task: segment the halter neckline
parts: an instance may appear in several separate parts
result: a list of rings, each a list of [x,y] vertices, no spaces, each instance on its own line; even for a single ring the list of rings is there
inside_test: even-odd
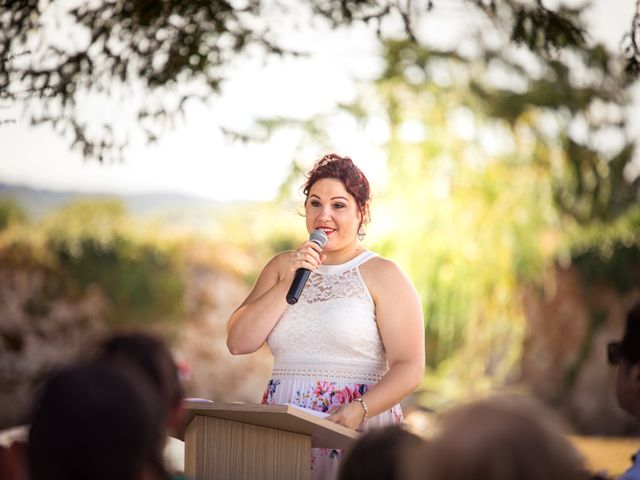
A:
[[[355,257],[348,261],[340,264],[325,265],[321,265],[314,271],[323,274],[338,274],[358,266],[373,257],[378,255],[366,249]]]

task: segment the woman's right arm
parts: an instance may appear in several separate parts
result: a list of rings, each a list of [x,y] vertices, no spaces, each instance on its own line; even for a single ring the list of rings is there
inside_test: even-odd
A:
[[[253,353],[261,347],[287,307],[286,295],[293,279],[296,269],[303,268],[314,270],[319,266],[324,258],[319,247],[312,242],[306,242],[297,250],[278,254],[265,266],[251,292],[240,306],[230,317],[227,324],[227,347],[233,355]]]
[[[227,324],[227,347],[233,355],[252,353],[260,348],[286,308],[286,295],[288,288],[286,277],[280,274],[280,269],[284,253],[273,258],[264,268],[249,295],[240,306],[230,317]]]

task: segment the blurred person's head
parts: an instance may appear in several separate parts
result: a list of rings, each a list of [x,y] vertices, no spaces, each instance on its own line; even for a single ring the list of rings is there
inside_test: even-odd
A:
[[[133,365],[140,370],[143,375],[147,376],[152,386],[158,395],[161,407],[165,425],[169,430],[176,427],[178,422],[184,393],[180,380],[176,364],[168,348],[163,340],[148,333],[136,332],[124,332],[110,335],[98,344],[96,353],[98,360],[113,361],[127,365]]]
[[[582,459],[566,438],[561,434],[549,416],[528,398],[511,396],[501,396],[473,402],[451,409],[442,416],[440,432],[429,443],[429,448],[413,460],[414,479],[437,480],[578,480],[587,478]]]
[[[628,312],[623,336],[620,341],[613,342],[608,345],[608,360],[613,365],[617,365],[616,384],[616,396],[620,407],[640,420],[640,303]]]
[[[401,427],[396,425],[382,428],[369,430],[360,437],[346,455],[342,462],[340,469],[339,480],[399,480],[406,478],[406,460],[410,457],[412,452],[422,446],[424,442],[420,438]]]
[[[45,384],[32,416],[27,447],[27,458],[30,480],[139,480],[143,478],[156,480],[166,478],[159,446],[163,430],[160,419],[160,407],[157,402],[155,393],[144,376],[118,369],[114,365],[103,362],[94,362],[84,365],[69,366],[55,373]]]

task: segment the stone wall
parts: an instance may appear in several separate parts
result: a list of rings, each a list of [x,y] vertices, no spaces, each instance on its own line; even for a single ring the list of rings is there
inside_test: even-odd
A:
[[[108,330],[104,321],[109,305],[99,287],[92,287],[72,300],[65,298],[46,298],[47,282],[44,272],[36,270],[0,270],[0,429],[23,423],[27,417],[37,384],[48,370],[76,358]],[[227,318],[248,293],[248,286],[237,276],[204,264],[193,264],[187,267],[185,301],[186,316],[176,328],[159,325],[153,329],[169,338],[177,359],[189,374],[185,381],[187,395],[207,398],[217,401],[259,401],[271,368],[271,357],[266,348],[251,355],[233,357],[225,346]]]
[[[524,296],[524,306],[527,319],[527,330],[521,361],[521,377],[519,381],[525,384],[532,393],[560,411],[581,434],[620,435],[637,430],[636,422],[616,405],[614,393],[614,383],[615,369],[608,365],[606,359],[606,346],[609,341],[619,339],[622,335],[627,310],[640,300],[640,286],[625,293],[618,292],[610,285],[585,285],[576,270],[557,268],[553,285],[545,292],[532,288],[527,289]]]
[[[16,270],[0,269],[0,429],[22,423],[30,407],[34,388],[45,373],[56,365],[68,361],[106,331],[102,318],[107,305],[99,288],[89,288],[85,294],[73,299],[46,300],[46,275],[40,270]]]
[[[257,402],[261,399],[272,365],[272,358],[266,346],[258,352],[249,355],[235,356],[231,355],[226,346],[226,322],[233,310],[239,306],[249,292],[246,284],[222,272],[200,266],[192,266],[189,270],[187,288],[185,297],[186,301],[187,320],[178,337],[175,348],[178,358],[186,362],[190,371],[190,377],[186,382],[188,395],[224,402],[236,401]]]

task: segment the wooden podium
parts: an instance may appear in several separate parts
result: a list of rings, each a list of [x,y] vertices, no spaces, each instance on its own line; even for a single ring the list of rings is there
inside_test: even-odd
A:
[[[186,401],[184,427],[177,435],[185,441],[185,474],[196,480],[209,480],[226,479],[251,480],[290,479],[301,480],[310,478],[311,447],[345,449],[359,436],[357,432],[291,406],[231,403],[209,403]]]

